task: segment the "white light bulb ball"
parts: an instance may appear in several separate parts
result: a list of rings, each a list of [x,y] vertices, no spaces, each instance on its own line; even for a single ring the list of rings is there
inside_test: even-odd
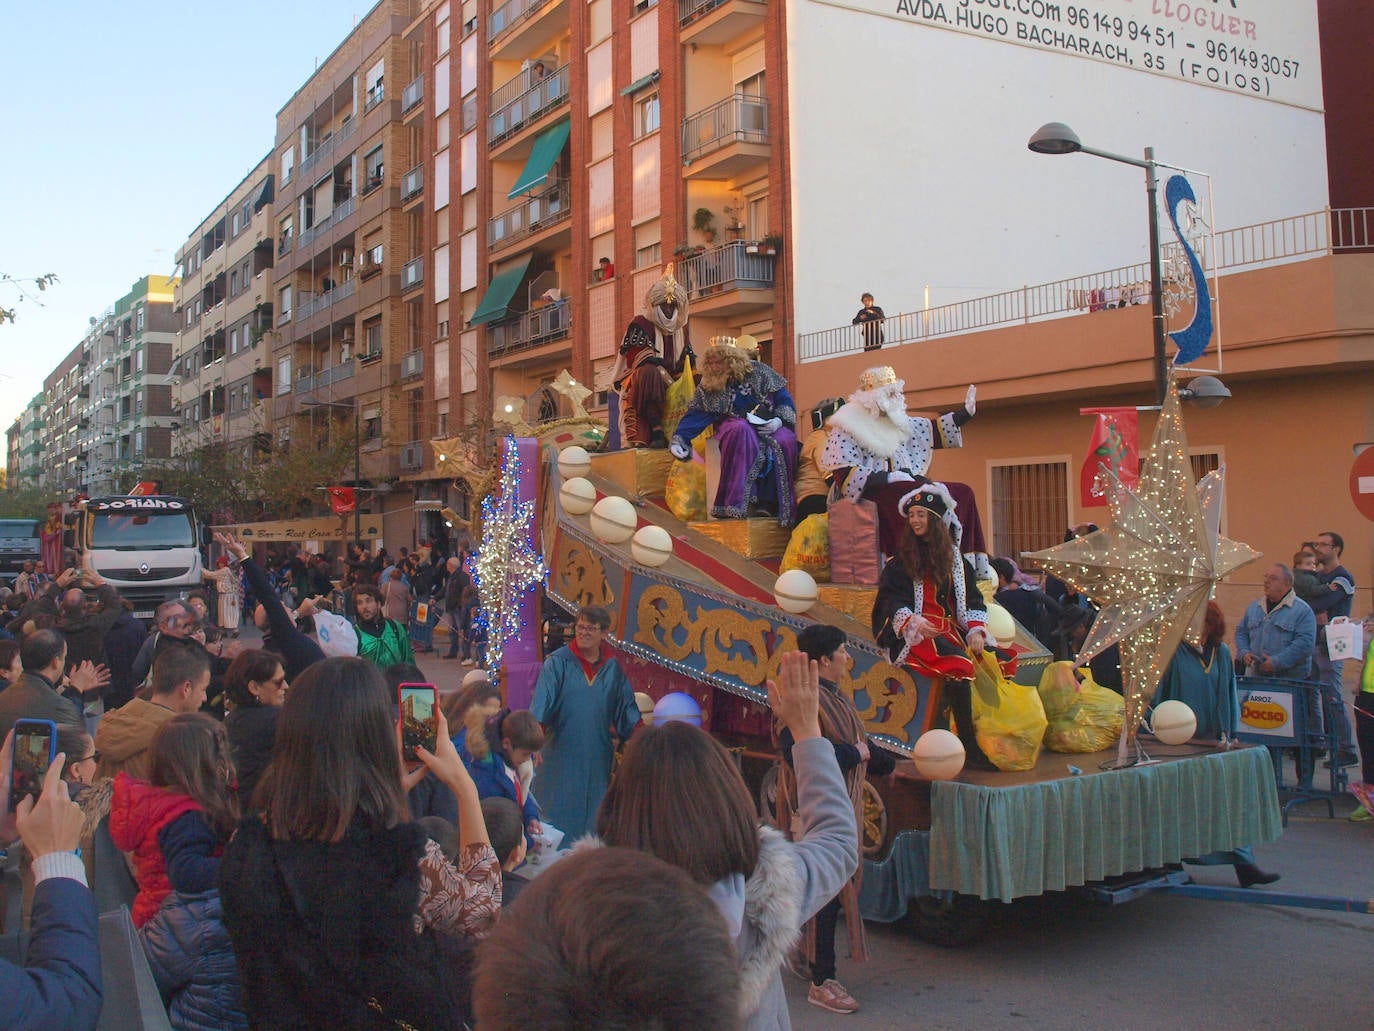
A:
[[[1172,699],[1160,703],[1154,709],[1151,721],[1151,728],[1155,737],[1165,744],[1178,745],[1190,740],[1196,732],[1197,722],[1195,712],[1184,702]]]
[[[920,774],[930,780],[948,780],[957,776],[964,766],[966,754],[963,744],[955,734],[943,729],[932,729],[920,736],[913,751],[913,759]]]
[[[986,627],[988,635],[994,640],[989,642],[1004,647],[1015,639],[1015,621],[1009,611],[999,604],[992,603],[987,605],[987,616]]]
[[[591,511],[596,503],[596,491],[591,482],[584,477],[572,477],[564,481],[559,490],[560,503],[565,511],[574,515],[582,515]]]
[[[596,502],[591,511],[590,523],[592,531],[598,539],[606,543],[619,544],[630,540],[636,531],[637,517],[633,506],[627,499],[617,496],[607,496]]]
[[[590,456],[586,449],[577,445],[573,445],[560,450],[557,462],[560,473],[565,479],[577,477],[585,477],[590,472],[591,464]]]
[[[793,569],[782,573],[775,582],[773,593],[778,606],[788,613],[799,614],[806,612],[815,604],[818,594],[817,584],[813,577],[803,570]]]
[[[673,553],[673,541],[671,535],[662,527],[653,524],[643,526],[634,533],[631,544],[631,552],[635,561],[647,566],[658,567],[666,563]]]

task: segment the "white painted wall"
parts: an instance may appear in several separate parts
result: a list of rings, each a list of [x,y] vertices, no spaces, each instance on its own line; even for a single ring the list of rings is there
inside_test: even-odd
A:
[[[1157,159],[1211,173],[1216,226],[1222,230],[1322,209],[1328,201],[1315,0],[1239,0],[1240,13],[1258,25],[1258,41],[1233,36],[1237,45],[1301,61],[1298,78],[1267,84],[1284,102],[1246,96],[1172,77],[934,26],[893,10],[921,0],[845,0],[874,10],[847,9],[814,0],[788,0],[794,289],[798,334],[849,323],[865,290],[890,314],[921,309],[928,286],[932,306],[1146,260],[1146,205],[1143,170],[1081,154],[1055,157],[1032,154],[1025,143],[1045,121],[1066,121],[1090,147],[1138,157],[1152,144]],[[1006,17],[1013,39],[1021,0],[941,0],[951,23],[959,7]],[[1079,0],[1073,8],[1107,16],[1172,3],[1176,20],[1178,0]],[[1208,33],[1176,25],[1172,69],[1204,50]],[[1159,48],[1123,39],[1118,43],[1138,65]],[[1230,14],[1232,1],[1194,0],[1185,6]],[[1205,200],[1205,181],[1193,180]]]

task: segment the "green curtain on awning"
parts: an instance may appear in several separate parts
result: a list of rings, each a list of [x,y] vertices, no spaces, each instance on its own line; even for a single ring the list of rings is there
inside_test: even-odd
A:
[[[512,200],[544,183],[568,140],[570,132],[570,120],[565,120],[547,130],[535,139],[530,155],[524,168],[508,195],[508,199]]]
[[[470,327],[495,321],[505,316],[511,301],[524,278],[532,257],[530,254],[513,266],[493,277],[488,288],[470,322]]]
[[[660,78],[660,70],[655,71],[636,80],[619,91],[621,96],[629,96],[654,83],[658,82]]]

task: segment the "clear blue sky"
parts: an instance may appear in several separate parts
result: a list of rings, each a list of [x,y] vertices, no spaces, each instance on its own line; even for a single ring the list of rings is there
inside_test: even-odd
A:
[[[195,227],[274,145],[276,113],[372,7],[372,0],[243,0],[222,4],[196,0],[183,4],[78,1],[66,4],[4,4],[5,64],[10,87],[3,118],[6,160],[0,163],[0,271],[19,278],[55,272],[61,281],[35,301],[23,301],[7,286],[1,304],[18,309],[18,321],[0,328],[0,429],[9,426],[49,373],[85,334],[89,321],[124,295],[141,275],[172,273],[176,251]]]

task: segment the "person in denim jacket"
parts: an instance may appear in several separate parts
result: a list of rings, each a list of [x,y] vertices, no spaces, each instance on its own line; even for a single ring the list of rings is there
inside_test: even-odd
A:
[[[1312,650],[1316,639],[1316,619],[1311,607],[1297,596],[1293,589],[1293,574],[1286,565],[1276,564],[1265,573],[1263,580],[1263,596],[1248,607],[1236,631],[1236,651],[1239,663],[1249,675],[1298,679],[1305,679],[1310,672]]]

